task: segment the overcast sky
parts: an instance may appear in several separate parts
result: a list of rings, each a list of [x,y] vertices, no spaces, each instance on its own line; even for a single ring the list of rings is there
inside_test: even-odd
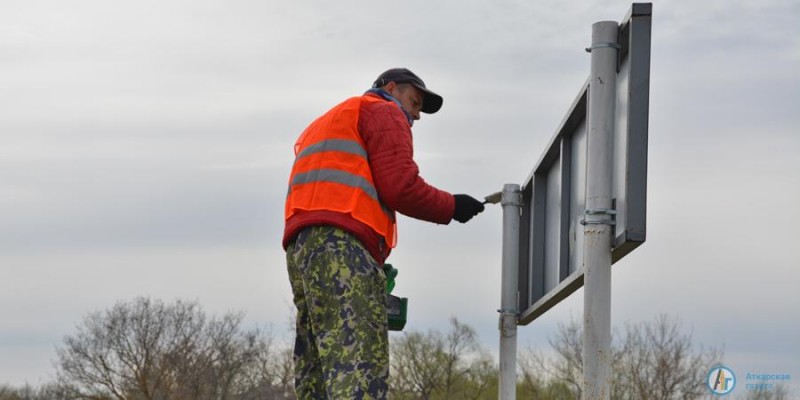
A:
[[[445,190],[481,197],[526,179],[588,75],[592,22],[623,19],[631,3],[620,1],[410,1],[395,3],[368,1],[89,1],[25,0],[0,3],[0,383],[44,383],[52,377],[55,348],[86,314],[138,296],[198,301],[209,313],[244,310],[249,324],[272,324],[276,333],[288,341],[291,298],[282,247],[283,208],[294,140],[310,121],[344,98],[362,93],[385,68],[408,66],[446,99],[441,111],[414,124],[415,156],[425,180]],[[613,267],[612,325],[651,320],[662,312],[679,319],[698,345],[724,347],[726,364],[738,373],[791,373],[795,392],[800,394],[800,255],[797,251],[800,217],[800,1],[701,1],[656,1],[653,8],[650,102],[647,242]],[[496,349],[500,296],[501,210],[492,206],[469,223],[440,226],[401,217],[398,247],[389,259],[400,271],[395,292],[410,299],[408,330],[447,329],[451,315],[476,328],[487,348]],[[582,290],[519,332],[520,346],[544,346],[558,323],[582,316]]]

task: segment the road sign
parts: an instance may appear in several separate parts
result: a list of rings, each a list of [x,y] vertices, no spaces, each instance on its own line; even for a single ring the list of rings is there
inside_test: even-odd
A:
[[[518,270],[519,302],[518,325],[526,325],[572,293],[583,285],[583,222],[586,217],[587,147],[587,121],[589,91],[593,89],[591,79],[583,85],[546,149],[522,187],[523,204],[519,232],[519,266]],[[614,219],[612,262],[618,261],[644,242],[646,237],[646,193],[650,60],[650,40],[652,7],[651,3],[635,3],[619,25],[618,42],[606,44],[618,48],[618,60],[616,82],[616,96],[613,141],[612,192],[615,214],[608,216]]]

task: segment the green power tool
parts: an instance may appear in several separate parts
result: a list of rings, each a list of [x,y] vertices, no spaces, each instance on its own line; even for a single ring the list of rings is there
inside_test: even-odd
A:
[[[392,292],[395,286],[395,279],[399,271],[390,264],[384,264],[383,268],[386,278],[386,290],[387,306],[388,326],[390,331],[402,331],[407,321],[407,309],[408,299],[391,295]]]

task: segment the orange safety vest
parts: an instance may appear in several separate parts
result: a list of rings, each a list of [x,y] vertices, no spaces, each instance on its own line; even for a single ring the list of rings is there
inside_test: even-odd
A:
[[[396,246],[396,219],[394,211],[382,204],[378,195],[368,161],[367,151],[358,130],[359,114],[362,102],[382,102],[386,100],[370,96],[352,97],[338,105],[316,120],[302,133],[295,145],[295,160],[290,177],[288,194],[285,209],[285,221],[289,219],[296,211],[331,211],[346,214],[368,226],[384,238],[386,244],[393,248]]]

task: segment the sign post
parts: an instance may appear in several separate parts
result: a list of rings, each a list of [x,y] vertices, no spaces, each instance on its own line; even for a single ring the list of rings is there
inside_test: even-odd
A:
[[[506,184],[503,189],[501,203],[503,210],[503,240],[501,296],[501,305],[499,321],[500,339],[500,359],[499,400],[514,400],[516,395],[516,352],[517,344],[518,304],[517,291],[518,283],[519,231],[522,202],[520,186],[516,184]]]
[[[617,43],[618,23],[611,21],[596,22],[592,27],[591,70],[589,81],[587,141],[588,151],[586,169],[586,209],[583,224],[584,284],[583,351],[584,399],[610,399],[612,355],[610,351],[611,333],[610,323],[611,273],[614,218],[616,211],[613,207],[612,192],[612,167],[616,92],[617,52],[620,47]]]

